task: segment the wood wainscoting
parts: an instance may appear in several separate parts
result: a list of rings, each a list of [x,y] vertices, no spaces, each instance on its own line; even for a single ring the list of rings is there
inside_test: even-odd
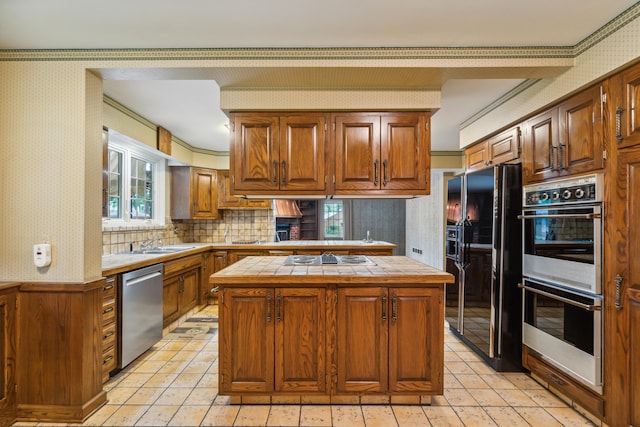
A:
[[[106,402],[106,393],[103,389],[102,372],[102,311],[104,278],[85,283],[22,283],[18,296],[17,369],[16,376],[17,402],[16,419],[21,421],[81,422]]]

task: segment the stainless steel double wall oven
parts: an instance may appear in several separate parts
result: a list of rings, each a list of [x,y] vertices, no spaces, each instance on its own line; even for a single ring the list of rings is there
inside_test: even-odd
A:
[[[602,232],[603,189],[601,173],[525,186],[523,190],[523,212],[521,216],[523,227],[523,260],[522,269],[523,279],[520,286],[523,290],[523,343],[550,363],[598,393],[602,393]]]

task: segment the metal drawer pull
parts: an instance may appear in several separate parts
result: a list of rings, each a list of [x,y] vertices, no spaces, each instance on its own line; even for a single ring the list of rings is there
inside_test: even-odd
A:
[[[622,284],[623,280],[622,276],[618,274],[615,278],[616,293],[615,306],[616,310],[618,311],[622,310],[621,293]]]
[[[386,304],[387,306],[387,297],[385,293],[383,296],[382,294],[382,322],[385,322],[387,319]]]
[[[267,314],[266,318],[267,322],[271,322],[272,318],[271,317],[271,300],[272,298],[271,293],[268,293],[267,296]]]
[[[108,285],[103,287],[103,291],[108,291],[114,288],[114,285]]]
[[[281,183],[284,187],[287,183],[286,178],[286,162],[283,160],[281,164],[282,170],[282,181]]]
[[[114,335],[115,332],[114,331],[110,331],[110,332],[104,335],[103,336],[103,340],[108,338]]]
[[[388,183],[387,171],[388,167],[388,160],[384,160],[383,163],[383,185],[385,185],[385,187]]]
[[[392,297],[392,321],[395,322],[397,321],[397,298],[396,294],[393,294]]]
[[[621,125],[622,115],[624,110],[622,107],[618,107],[616,110],[615,124],[616,134],[616,139],[618,143],[621,143],[623,140]]]
[[[104,365],[110,362],[113,358],[113,356],[109,355],[111,356],[109,356],[103,360],[103,365]]]
[[[374,162],[374,179],[373,183],[377,186],[379,182],[379,170],[378,172],[379,166],[379,162],[380,161],[376,160]]]
[[[274,160],[272,164],[273,166],[273,175],[272,184],[275,186],[277,186],[277,161]]]
[[[276,298],[276,317],[277,321],[281,321],[282,320],[281,313],[281,296],[279,293]]]
[[[114,307],[110,307],[108,308],[103,310],[103,314],[106,314],[114,310]]]
[[[601,306],[584,304],[573,300],[544,291],[537,289],[529,287],[520,283],[519,282],[518,287],[525,290],[548,297],[580,308],[589,311],[601,311]]]

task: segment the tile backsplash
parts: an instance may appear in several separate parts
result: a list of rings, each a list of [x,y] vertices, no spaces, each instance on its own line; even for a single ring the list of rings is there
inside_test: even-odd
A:
[[[163,227],[151,226],[129,227],[109,226],[107,223],[103,224],[102,241],[102,251],[103,255],[120,253],[129,251],[132,244],[134,249],[139,249],[140,243],[151,238],[160,238],[163,245],[169,245],[185,243],[221,243],[226,242],[254,240],[273,241],[275,237],[275,221],[273,210],[261,209],[259,210],[224,210],[222,220],[179,220],[171,221],[167,218],[167,225]]]

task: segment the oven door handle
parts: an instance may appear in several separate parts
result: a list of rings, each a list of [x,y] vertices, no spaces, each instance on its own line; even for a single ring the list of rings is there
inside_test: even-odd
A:
[[[601,213],[590,213],[588,214],[557,214],[535,215],[518,215],[517,218],[520,219],[528,219],[549,218],[564,218],[571,219],[569,218],[588,219],[592,219],[601,218]]]
[[[517,283],[519,288],[551,298],[562,302],[567,303],[588,311],[601,311],[601,306],[597,305],[591,305],[585,304],[563,297],[547,292],[534,288],[529,287],[521,283]]]

